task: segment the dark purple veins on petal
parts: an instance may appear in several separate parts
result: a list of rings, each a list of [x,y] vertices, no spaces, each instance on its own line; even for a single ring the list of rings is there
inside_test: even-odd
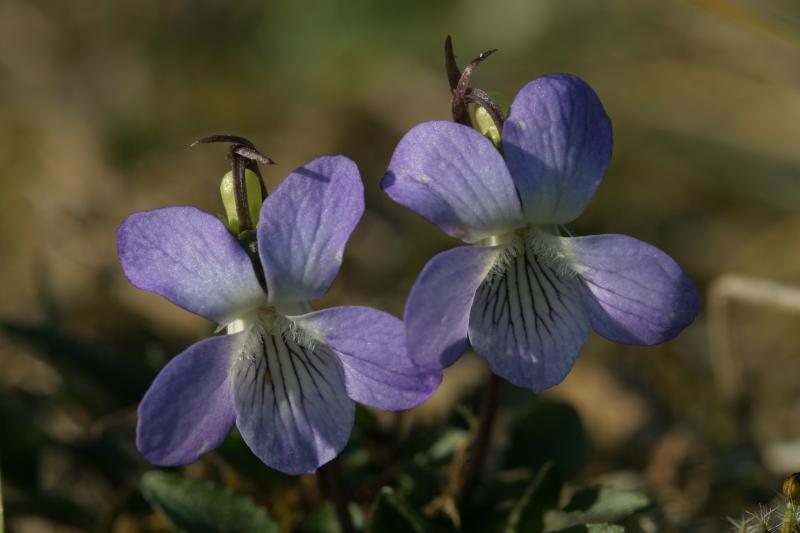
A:
[[[353,423],[354,405],[345,392],[338,360],[324,345],[307,346],[294,341],[285,334],[272,335],[258,328],[252,334],[257,336],[250,353],[246,353],[234,366],[235,400],[238,426],[247,444],[267,465],[289,474],[310,473],[334,457],[346,445]]]
[[[470,315],[470,340],[477,353],[487,359],[494,372],[515,384],[538,391],[559,383],[570,370],[588,336],[588,320],[580,298],[578,278],[560,273],[554,267],[543,261],[528,248],[511,259],[505,269],[487,280],[479,287]]]

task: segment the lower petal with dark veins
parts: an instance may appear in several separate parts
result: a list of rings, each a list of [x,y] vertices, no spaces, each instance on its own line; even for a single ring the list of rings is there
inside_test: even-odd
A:
[[[520,245],[519,249],[498,266],[479,287],[470,314],[469,335],[474,351],[487,360],[493,372],[516,385],[538,391],[554,386],[563,380],[574,364],[589,335],[589,320],[581,299],[579,278],[550,260],[544,260],[529,246],[524,248]]]
[[[289,331],[273,333],[258,322],[251,330],[243,351],[233,364],[232,375],[237,425],[245,441],[254,453],[269,466],[288,474],[310,473],[336,456],[346,446],[354,421],[354,404],[346,394],[338,359],[325,345],[308,340]]]

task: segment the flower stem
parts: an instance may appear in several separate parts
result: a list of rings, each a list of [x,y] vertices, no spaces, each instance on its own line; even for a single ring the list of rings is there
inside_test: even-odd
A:
[[[471,460],[468,464],[462,491],[460,506],[462,514],[469,508],[474,490],[480,478],[486,454],[491,437],[498,405],[499,395],[502,379],[491,372],[488,389],[486,393],[482,414],[474,444]]]
[[[2,492],[2,478],[0,475],[0,533],[4,533],[5,529],[4,524],[3,497]]]
[[[333,502],[342,533],[354,533],[354,530],[347,504],[347,498],[342,475],[338,456],[319,469],[319,477],[323,484],[325,493]]]
[[[782,533],[794,533],[796,530],[794,523],[794,511],[793,506],[791,502],[787,502],[783,520],[782,525],[780,531]]]

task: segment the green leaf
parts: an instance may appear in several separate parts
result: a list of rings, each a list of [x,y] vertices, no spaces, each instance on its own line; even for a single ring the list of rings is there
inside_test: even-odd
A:
[[[546,530],[550,531],[562,529],[583,524],[599,524],[617,521],[643,510],[650,506],[650,502],[646,495],[639,491],[629,490],[611,486],[601,486],[581,489],[575,492],[568,504],[561,511],[552,511],[546,514],[545,519]]]
[[[528,487],[512,511],[506,529],[506,533],[540,533],[544,531],[544,519],[546,511],[553,509],[557,506],[562,486],[561,478],[553,462],[548,463],[539,470],[535,479]]]
[[[367,533],[423,533],[425,529],[422,520],[412,508],[398,495],[390,487],[383,487],[377,496],[372,507]]]
[[[560,529],[551,533],[624,533],[625,529],[623,526],[616,524],[600,523],[598,524],[584,524],[570,527],[565,529]]]
[[[570,501],[564,508],[565,511],[575,511],[582,512],[592,517],[625,517],[644,509],[651,505],[648,498],[642,491],[630,490],[612,486],[597,486],[582,489],[575,492]]]
[[[548,461],[554,461],[562,479],[567,479],[578,470],[587,455],[588,445],[586,434],[577,412],[569,404],[538,398],[529,404],[515,419],[511,427],[510,445],[505,458],[505,468],[528,468],[535,472],[540,470]]]
[[[267,533],[279,533],[279,528],[264,508],[258,506],[249,498],[238,494],[210,482],[192,480],[173,474],[157,471],[145,473],[142,479],[142,490],[145,497],[153,506],[160,510],[175,527],[182,530],[201,533],[233,532],[242,533],[250,532]]]

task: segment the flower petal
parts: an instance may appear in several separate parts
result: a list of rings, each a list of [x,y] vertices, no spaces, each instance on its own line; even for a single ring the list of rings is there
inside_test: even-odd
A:
[[[118,251],[123,270],[130,282],[138,288],[159,294],[181,307],[221,324],[226,324],[242,311],[255,307],[266,299],[258,282],[251,262],[244,250],[218,219],[193,207],[171,207],[135,213],[126,219],[117,231]]]
[[[441,370],[423,371],[409,358],[406,348],[405,330],[402,321],[391,315],[368,307],[337,307],[291,318],[296,324],[317,339],[331,347],[339,357],[344,373],[345,387],[350,398],[361,403],[388,410],[406,409],[421,404],[433,394],[441,381],[442,375]]]
[[[572,367],[588,337],[589,323],[580,295],[580,282],[577,277],[564,275],[558,268],[543,260],[528,246],[524,252],[520,249],[516,255],[505,258],[508,262],[503,269],[495,272],[479,288],[471,311],[469,325],[469,338],[477,354],[487,359],[493,372],[516,385],[538,391],[554,386],[562,381]]]
[[[268,197],[262,206],[257,230],[260,256],[264,267],[269,298],[271,303],[308,301],[321,297],[329,288],[336,276],[342,261],[345,244],[364,212],[363,185],[356,165],[345,156],[318,158],[287,176],[275,192]]]
[[[413,361],[422,368],[435,369],[451,366],[466,350],[469,314],[477,290],[505,248],[473,245],[451,249],[434,256],[424,267],[412,288],[406,303],[404,315],[408,352]]]
[[[597,95],[589,85],[579,78],[569,75],[547,75],[528,83],[515,97],[502,132],[505,159],[521,197],[526,220],[532,223],[565,223],[573,220],[581,213],[602,180],[611,158],[612,144],[611,124]]]
[[[511,176],[500,154],[489,140],[470,128],[453,122],[437,121],[420,124],[403,136],[395,151],[380,186],[392,199],[414,211],[439,227],[448,234],[469,242],[474,242],[492,235],[504,233],[522,226],[521,207]]]
[[[280,471],[292,475],[310,473],[336,456],[346,446],[354,421],[355,406],[346,393],[337,356],[323,345],[299,344],[290,338],[290,333],[271,335],[263,326],[256,324],[250,331],[245,349],[235,362],[232,371],[237,425],[245,441],[254,453],[267,465]]]
[[[223,335],[202,340],[171,360],[160,372],[146,393],[138,409],[137,446],[141,453],[152,463],[163,466],[174,466],[192,463],[204,454],[220,445],[233,427],[235,416],[232,395],[228,378],[232,357],[239,351],[243,339],[241,335]]]
[[[624,235],[599,235],[594,236],[563,239],[565,248],[583,282],[582,292],[584,301],[589,311],[592,325],[599,335],[621,343],[651,345],[669,340],[677,335],[695,319],[699,308],[699,298],[695,286],[673,259],[654,246]]]

